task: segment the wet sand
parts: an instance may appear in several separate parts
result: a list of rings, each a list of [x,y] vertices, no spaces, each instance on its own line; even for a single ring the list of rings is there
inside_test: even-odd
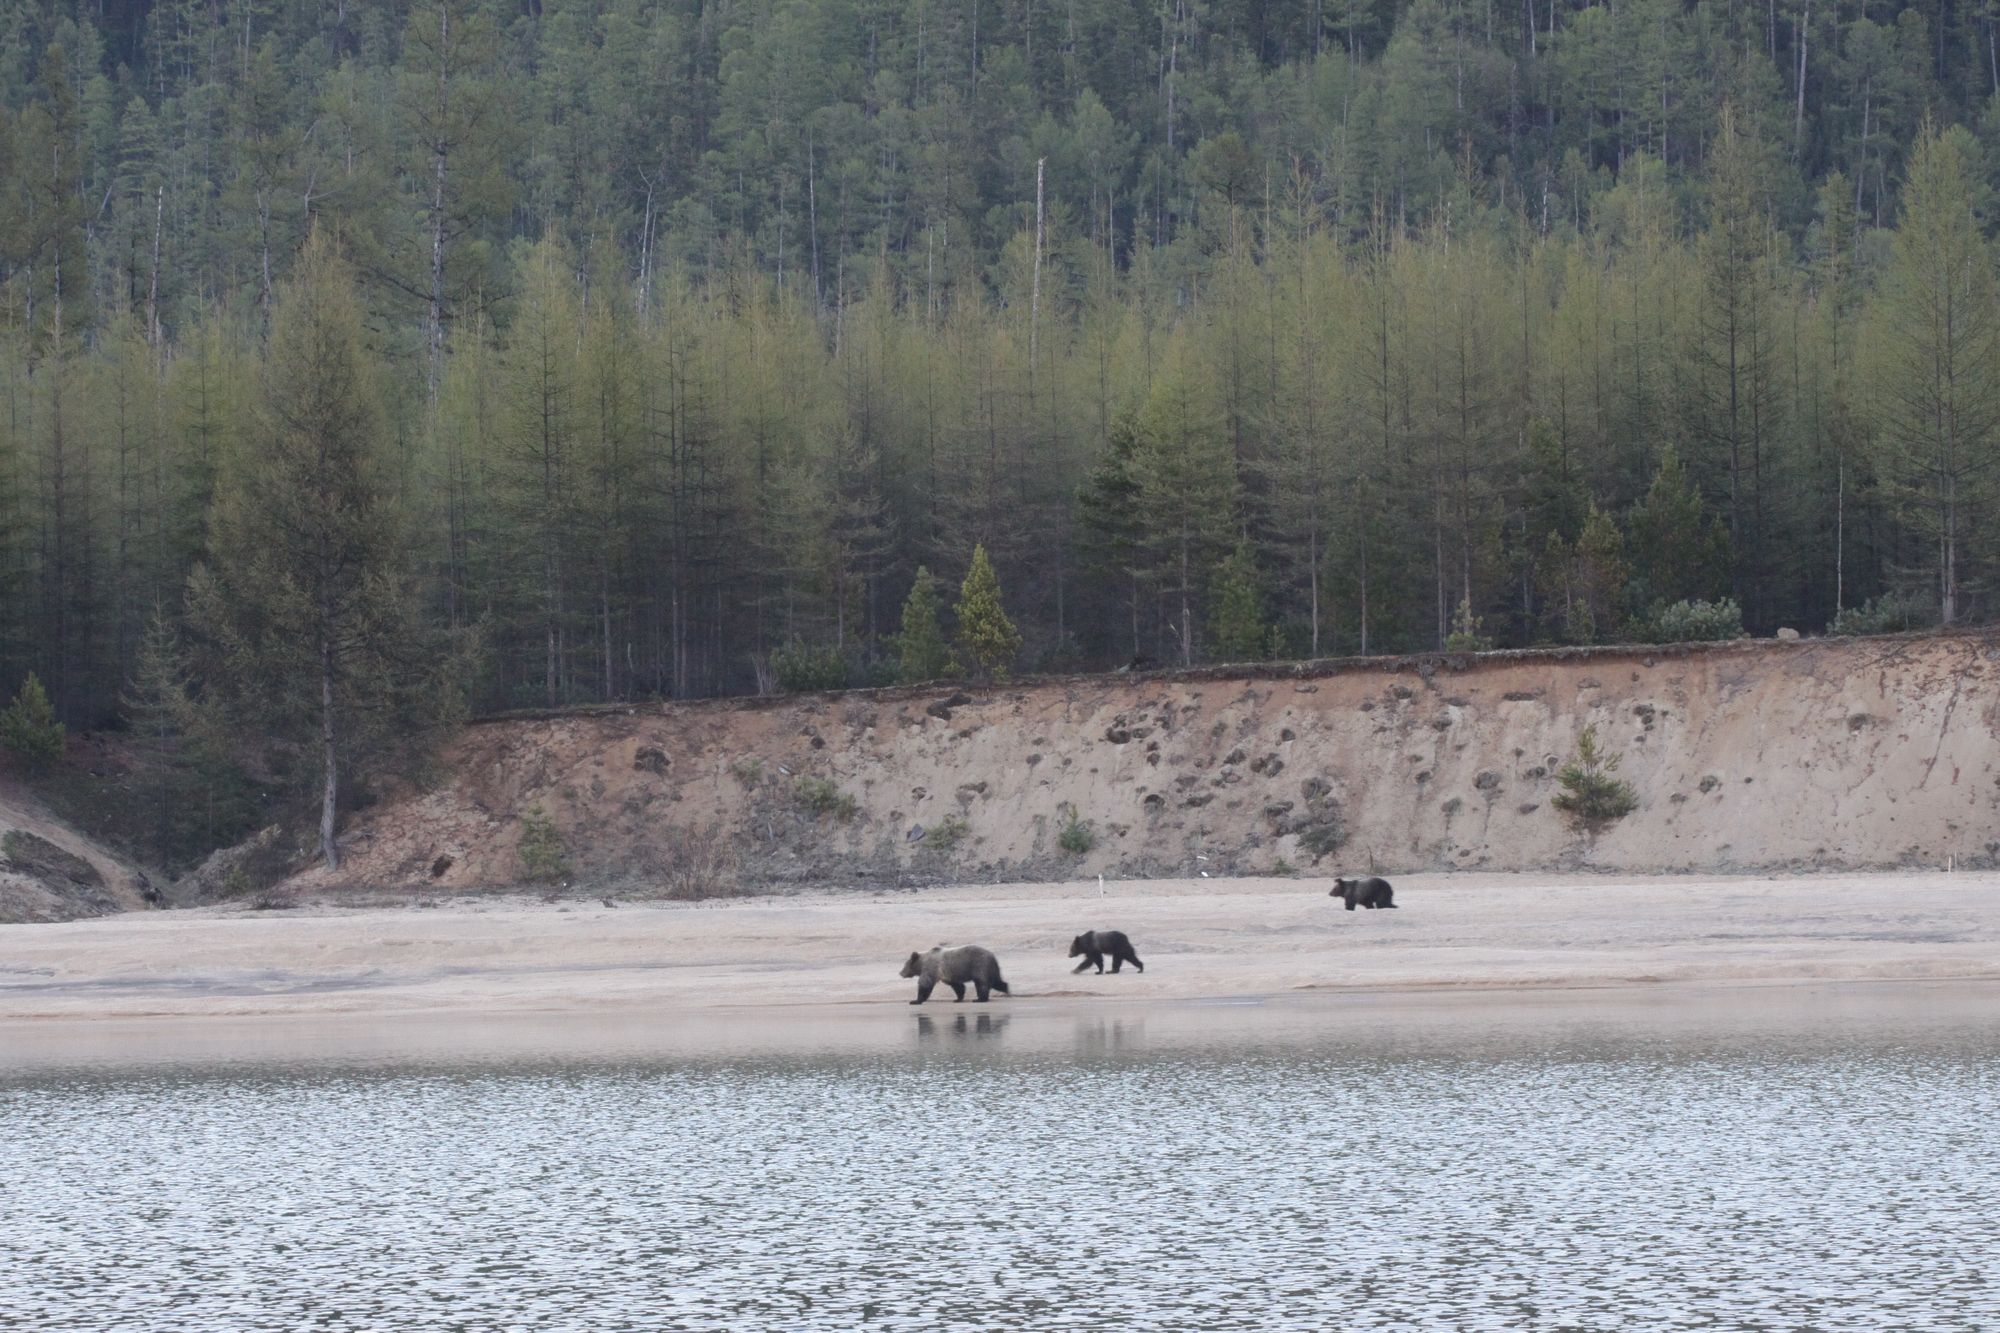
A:
[[[1322,879],[1179,880],[1023,885],[805,895],[699,904],[460,900],[432,906],[139,913],[64,924],[0,927],[0,1023],[169,1017],[221,1020],[260,1016],[533,1015],[629,1019],[783,1007],[906,1006],[915,985],[896,976],[908,952],[942,942],[984,944],[998,952],[1013,993],[1002,1009],[1059,1003],[1066,1012],[1096,1005],[1388,992],[1506,991],[1888,981],[2000,981],[2000,874],[1910,874],[1728,879],[1459,875],[1398,878],[1396,912],[1344,912]],[[1144,975],[1073,975],[1065,953],[1071,935],[1095,927],[1127,930],[1148,966]],[[951,1018],[970,1010],[939,990],[928,1009]]]

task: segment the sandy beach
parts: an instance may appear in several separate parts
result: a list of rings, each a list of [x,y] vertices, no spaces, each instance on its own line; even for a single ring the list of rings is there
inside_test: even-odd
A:
[[[1399,879],[1395,912],[1343,911],[1321,879],[1232,879],[1089,883],[1016,885],[756,898],[698,904],[454,900],[432,905],[135,913],[81,922],[0,927],[0,1021],[216,1016],[436,1013],[670,1013],[744,1007],[906,1004],[915,987],[896,975],[908,952],[941,942],[986,944],[1000,955],[1016,1004],[1440,989],[1644,988],[1666,984],[2000,979],[2000,875],[1877,874],[1799,878],[1627,878],[1458,875]],[[1127,930],[1148,966],[1144,975],[1073,975],[1065,953],[1072,934],[1097,927]]]

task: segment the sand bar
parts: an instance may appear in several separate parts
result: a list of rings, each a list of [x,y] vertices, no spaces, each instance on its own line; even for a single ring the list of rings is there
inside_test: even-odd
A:
[[[1022,885],[800,895],[697,904],[479,899],[410,906],[137,913],[65,924],[0,927],[0,1022],[186,1017],[436,1014],[653,1014],[780,1006],[905,1005],[915,988],[896,974],[908,951],[941,942],[981,942],[1000,954],[1017,1006],[1452,989],[1642,988],[1670,983],[2000,980],[2000,874],[1908,874],[1723,879],[1450,875],[1399,879],[1399,911],[1345,913],[1317,879],[1128,881]],[[1126,929],[1149,966],[1145,974],[1073,976],[1065,952],[1072,933],[1091,928]]]

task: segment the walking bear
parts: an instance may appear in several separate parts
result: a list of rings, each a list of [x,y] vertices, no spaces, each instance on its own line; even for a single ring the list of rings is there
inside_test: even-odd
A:
[[[965,946],[950,948],[940,946],[925,952],[912,952],[899,974],[904,978],[918,978],[917,996],[910,1004],[923,1004],[940,981],[952,990],[956,1001],[963,1001],[967,983],[975,986],[978,1002],[987,1002],[991,991],[1010,993],[994,954],[981,946]]]
[[[1072,958],[1082,957],[1084,961],[1073,970],[1074,975],[1094,966],[1100,975],[1104,970],[1104,956],[1109,955],[1112,960],[1112,973],[1118,973],[1124,963],[1129,962],[1142,974],[1145,969],[1124,932],[1112,930],[1087,932],[1074,938],[1067,955]]]
[[[1379,877],[1369,877],[1357,879],[1336,878],[1329,896],[1344,897],[1346,910],[1351,911],[1358,906],[1370,909],[1395,907],[1392,888],[1388,881]]]

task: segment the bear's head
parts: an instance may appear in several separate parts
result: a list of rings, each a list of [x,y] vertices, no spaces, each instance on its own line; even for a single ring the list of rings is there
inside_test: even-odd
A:
[[[1081,956],[1089,950],[1089,933],[1074,937],[1067,956],[1073,958]]]
[[[1334,886],[1330,891],[1329,896],[1338,897],[1344,896],[1348,890],[1348,886],[1355,881],[1341,878],[1337,878],[1333,881]]]
[[[903,978],[914,978],[921,975],[923,969],[922,954],[913,951],[904,965],[899,975]]]

